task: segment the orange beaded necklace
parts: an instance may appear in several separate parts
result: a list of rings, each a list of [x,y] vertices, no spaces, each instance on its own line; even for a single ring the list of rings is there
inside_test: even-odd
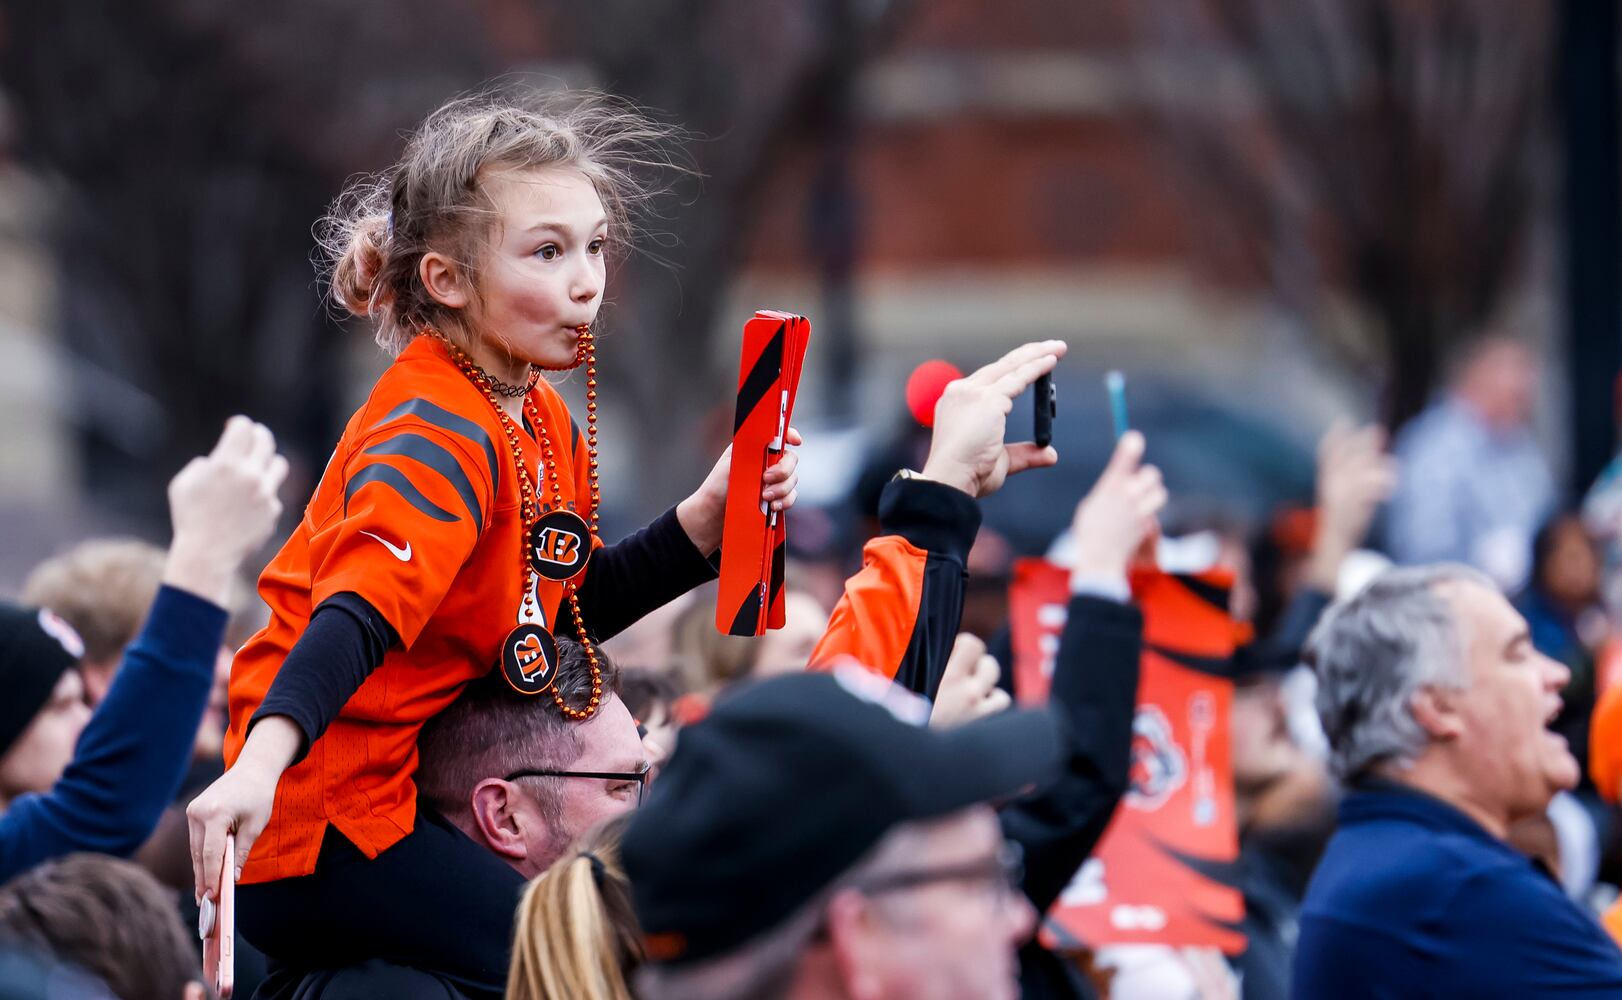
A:
[[[523,601],[519,625],[503,640],[501,668],[509,684],[520,693],[534,696],[548,691],[564,716],[577,722],[594,716],[602,701],[602,682],[599,656],[584,623],[577,592],[599,525],[600,489],[598,474],[596,411],[597,403],[594,336],[588,327],[580,327],[575,367],[584,362],[587,375],[587,442],[590,497],[589,522],[564,506],[551,438],[530,392],[539,379],[539,369],[532,367],[524,394],[523,410],[540,441],[542,465],[551,488],[552,510],[540,514],[540,492],[525,465],[517,426],[496,398],[497,382],[460,348],[437,330],[426,331],[443,341],[454,363],[485,396],[501,423],[513,461],[520,493],[525,542],[520,555]],[[554,636],[534,620],[539,616],[533,576],[563,583],[579,640],[591,666],[592,690],[588,703],[580,709],[567,704],[556,688],[557,654]]]

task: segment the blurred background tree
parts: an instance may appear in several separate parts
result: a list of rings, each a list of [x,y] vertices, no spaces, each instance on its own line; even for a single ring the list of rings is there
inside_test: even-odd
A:
[[[693,134],[684,151],[693,167],[610,282],[603,345],[606,527],[611,537],[690,488],[726,436],[738,324],[754,307],[796,308],[816,323],[798,416],[813,440],[804,452],[807,507],[827,508],[820,537],[835,546],[857,472],[916,432],[898,402],[908,371],[929,356],[972,368],[1020,340],[1063,336],[1061,467],[1014,485],[986,506],[987,522],[1021,552],[1041,551],[1109,448],[1101,369],[1128,371],[1133,413],[1193,523],[1254,520],[1311,494],[1311,442],[1332,414],[1402,421],[1437,387],[1449,348],[1487,325],[1529,335],[1547,362],[1542,439],[1582,486],[1611,452],[1610,383],[1621,366],[1615,9],[1578,0],[1548,7],[1503,0],[1114,0],[1082,6],[1057,0],[602,0],[291,0],[271,7],[160,0],[121,5],[0,1],[0,386],[0,510],[15,544],[0,553],[0,585],[64,540],[95,529],[163,534],[163,481],[235,409],[267,419],[296,457],[289,518],[312,486],[343,421],[384,364],[359,323],[344,325],[320,302],[310,228],[348,176],[390,164],[406,131],[443,100],[488,84],[598,87],[630,97]],[[578,404],[579,378],[561,387]]]
[[[1548,5],[1481,0],[1301,2],[1297,0],[1156,0],[1134,6],[1143,69],[1199,222],[1208,226],[1208,252],[1248,264],[1264,276],[1301,325],[1351,362],[1376,366],[1386,424],[1396,427],[1425,405],[1451,348],[1504,318],[1500,311],[1521,285],[1535,226],[1549,197],[1550,17]],[[1330,302],[1337,293],[1352,305],[1350,323]]]
[[[318,472],[344,415],[345,353],[334,319],[318,300],[310,229],[345,176],[391,163],[402,134],[445,98],[495,80],[598,86],[645,104],[693,134],[687,151],[700,176],[682,183],[651,226],[654,244],[629,259],[612,283],[604,372],[635,424],[637,490],[622,500],[645,515],[694,481],[694,459],[669,441],[730,392],[732,374],[710,363],[715,314],[743,246],[754,197],[790,138],[803,143],[841,120],[828,99],[840,95],[907,6],[899,0],[800,0],[785,4],[619,0],[580,5],[509,1],[471,6],[414,0],[384,5],[357,0],[299,0],[251,9],[181,0],[111,5],[78,0],[49,5],[0,2],[0,83],[10,93],[15,147],[28,164],[55,180],[61,203],[51,223],[60,267],[58,322],[69,365],[63,394],[83,452],[84,486],[99,503],[148,523],[162,522],[163,483],[186,457],[209,445],[226,415],[245,410],[278,428],[308,476]]]

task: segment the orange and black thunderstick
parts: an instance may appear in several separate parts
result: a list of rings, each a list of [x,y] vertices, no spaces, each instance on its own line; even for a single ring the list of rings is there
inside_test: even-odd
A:
[[[772,511],[760,501],[764,472],[782,456],[811,325],[803,316],[761,310],[745,324],[742,348],[722,549],[716,624],[721,632],[734,635],[757,635],[784,624],[783,581],[786,539],[786,515]]]

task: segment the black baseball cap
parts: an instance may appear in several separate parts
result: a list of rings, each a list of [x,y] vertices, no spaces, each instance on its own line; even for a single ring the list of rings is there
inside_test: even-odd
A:
[[[64,620],[49,611],[0,602],[0,690],[5,694],[0,699],[0,754],[5,753],[27,728],[37,713],[48,701],[63,673],[77,666],[84,653],[82,639]]]
[[[681,731],[675,751],[624,835],[622,854],[651,961],[690,962],[729,953],[798,910],[861,858],[897,824],[943,817],[972,805],[1005,799],[1057,776],[1063,739],[1051,712],[1012,710],[949,729],[927,728],[927,702],[873,674],[848,666],[829,673],[792,674],[754,682],[718,702],[706,719]]]

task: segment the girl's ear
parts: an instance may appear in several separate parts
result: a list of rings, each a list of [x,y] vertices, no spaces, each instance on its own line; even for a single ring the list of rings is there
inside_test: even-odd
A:
[[[462,269],[450,259],[436,252],[431,251],[423,255],[419,263],[419,277],[429,294],[439,303],[449,308],[461,309],[468,305],[469,300]]]

